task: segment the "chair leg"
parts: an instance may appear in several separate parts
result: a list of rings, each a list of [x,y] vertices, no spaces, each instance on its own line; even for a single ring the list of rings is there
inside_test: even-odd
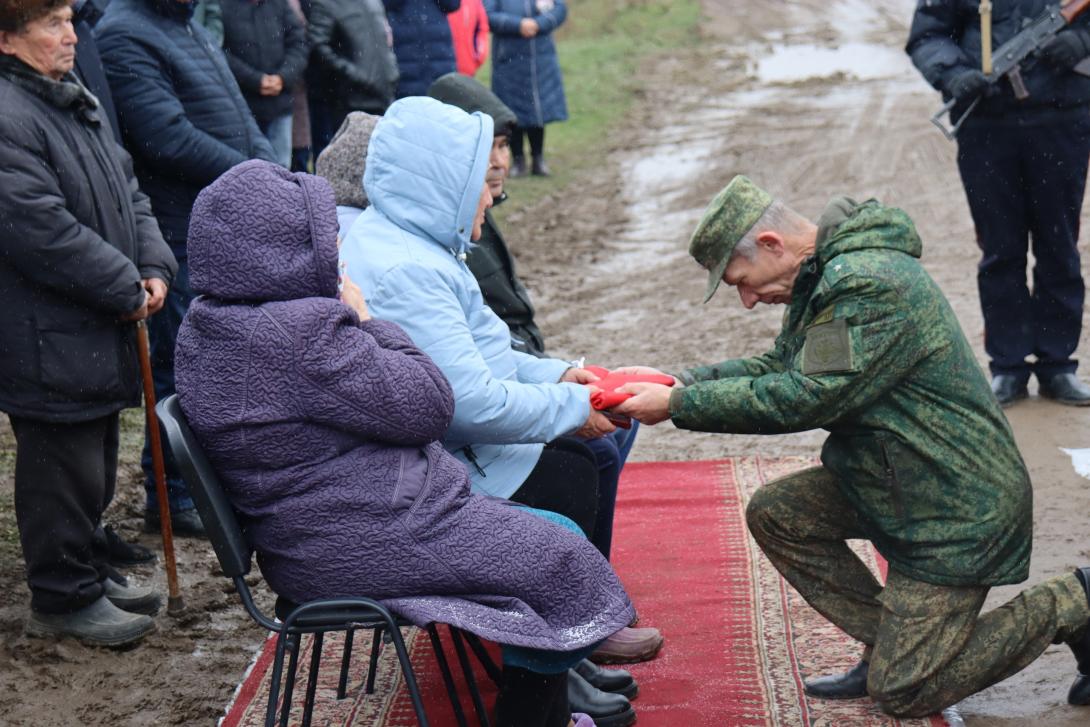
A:
[[[313,635],[312,651],[305,698],[302,727],[310,727],[315,698],[324,638],[324,632],[318,632]]]
[[[265,727],[275,727],[276,721],[277,704],[280,688],[286,643],[291,637],[282,631],[278,636],[270,684],[270,691],[266,714]]]
[[[378,661],[383,633],[383,629],[381,626],[374,629],[373,640],[370,657],[369,666],[366,682],[365,690],[367,694],[373,694]]]
[[[463,631],[462,634],[469,646],[489,677],[498,688],[502,683],[502,671],[495,663],[485,649],[479,638],[474,633]]]
[[[287,727],[290,718],[291,706],[294,695],[294,687],[297,676],[298,660],[302,636],[298,634],[289,635],[291,652],[289,658],[283,703],[281,708],[280,727]]]
[[[448,694],[459,727],[469,727],[459,699],[450,669],[435,624],[429,624],[427,628]]]
[[[420,727],[430,727],[424,709],[418,686],[408,653],[400,632],[396,624],[391,618],[387,617],[389,628],[390,637],[395,649],[418,721]]]
[[[348,674],[351,659],[355,629],[348,628],[345,633],[344,648],[342,658],[342,663],[338,685],[337,696],[337,700],[343,700],[346,694]]]
[[[460,630],[448,624],[448,629],[455,647],[456,653],[473,702],[474,708],[481,727],[491,727],[487,714],[465,647],[463,643]]]

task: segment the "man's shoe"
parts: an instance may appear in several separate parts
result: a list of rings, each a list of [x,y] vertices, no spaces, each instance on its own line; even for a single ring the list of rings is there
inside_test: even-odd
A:
[[[190,537],[206,537],[206,532],[196,508],[187,510],[171,512],[172,533],[177,536]],[[161,529],[161,522],[158,510],[146,509],[144,515],[144,531],[148,533],[159,533]]]
[[[1007,407],[1023,399],[1027,398],[1028,394],[1025,381],[1018,376],[1007,374],[995,374],[991,382],[991,388],[1001,407]]]
[[[628,699],[621,695],[602,691],[593,686],[584,679],[573,669],[568,671],[568,697],[570,709],[573,713],[584,713],[590,716],[597,727],[626,727],[636,722],[636,714]]]
[[[605,669],[595,664],[588,659],[584,659],[575,666],[572,670],[594,687],[604,692],[608,692],[622,695],[631,701],[638,697],[638,686],[631,674],[627,671],[619,669]]]
[[[526,172],[525,157],[514,157],[508,175],[511,178],[516,178],[525,176]]]
[[[654,658],[663,645],[664,640],[660,632],[654,628],[640,628],[624,627],[606,639],[589,657],[591,661],[600,664],[621,664],[642,662]]]
[[[804,690],[807,695],[816,698],[838,700],[860,699],[868,696],[867,687],[867,680],[869,669],[869,662],[861,661],[848,672],[843,674],[821,677],[804,682]]]
[[[115,532],[110,525],[103,528],[105,534],[107,551],[107,559],[109,564],[115,567],[128,567],[150,562],[154,560],[156,556],[152,551],[139,544],[126,542]]]
[[[1083,706],[1090,705],[1090,625],[1078,641],[1068,643],[1076,659],[1077,671],[1076,678],[1069,691],[1068,698],[1068,703],[1077,706]],[[1086,592],[1088,603],[1090,603],[1090,567],[1078,568],[1076,574]]]
[[[537,176],[547,177],[551,175],[549,168],[542,156],[535,156],[532,158],[531,171],[532,175]]]
[[[149,616],[130,613],[116,606],[104,595],[93,603],[77,611],[66,614],[43,614],[32,611],[25,626],[27,635],[33,637],[54,637],[71,636],[84,643],[95,646],[120,647],[135,643],[156,629],[155,623]]]
[[[1062,404],[1073,406],[1090,406],[1090,387],[1079,380],[1073,372],[1055,375],[1047,379],[1039,379],[1039,395]]]
[[[104,582],[104,593],[111,603],[125,611],[132,613],[151,615],[157,614],[162,604],[161,596],[152,589],[128,584],[120,584],[110,578],[106,578]]]

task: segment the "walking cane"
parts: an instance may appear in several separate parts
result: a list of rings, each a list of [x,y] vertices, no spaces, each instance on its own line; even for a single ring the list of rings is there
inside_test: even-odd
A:
[[[171,521],[166,486],[165,468],[159,424],[155,409],[156,402],[152,376],[148,335],[145,320],[137,321],[137,340],[143,383],[145,406],[154,471],[168,584],[168,614],[176,616],[182,613],[185,607],[178,585]]]
[[[981,30],[982,58],[982,71],[985,75],[989,75],[993,72],[992,53],[992,4],[990,0],[981,0],[979,8]]]

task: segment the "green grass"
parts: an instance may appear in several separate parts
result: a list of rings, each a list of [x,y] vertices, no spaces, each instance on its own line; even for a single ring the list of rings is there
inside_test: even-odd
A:
[[[602,163],[610,147],[610,131],[617,127],[638,97],[644,81],[640,71],[662,51],[698,43],[699,0],[568,0],[568,19],[555,35],[562,70],[569,111],[569,121],[548,125],[546,133],[546,154],[554,175],[548,179],[528,177],[510,181],[511,201],[496,210],[500,221],[513,211],[532,205],[543,196],[567,185],[582,172]],[[488,86],[491,67],[487,63],[476,76]]]

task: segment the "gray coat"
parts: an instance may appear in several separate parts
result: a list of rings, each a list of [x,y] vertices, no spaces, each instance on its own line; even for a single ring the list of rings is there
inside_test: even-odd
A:
[[[70,74],[64,83],[52,82],[9,56],[0,57],[0,189],[0,377],[0,410],[19,416],[50,421],[77,422],[101,417],[127,406],[140,405],[140,389],[133,324],[119,323],[119,316],[137,309],[143,300],[141,278],[158,277],[169,284],[178,267],[153,218],[147,197],[139,190],[128,155],[115,143],[111,130],[92,97]]]

